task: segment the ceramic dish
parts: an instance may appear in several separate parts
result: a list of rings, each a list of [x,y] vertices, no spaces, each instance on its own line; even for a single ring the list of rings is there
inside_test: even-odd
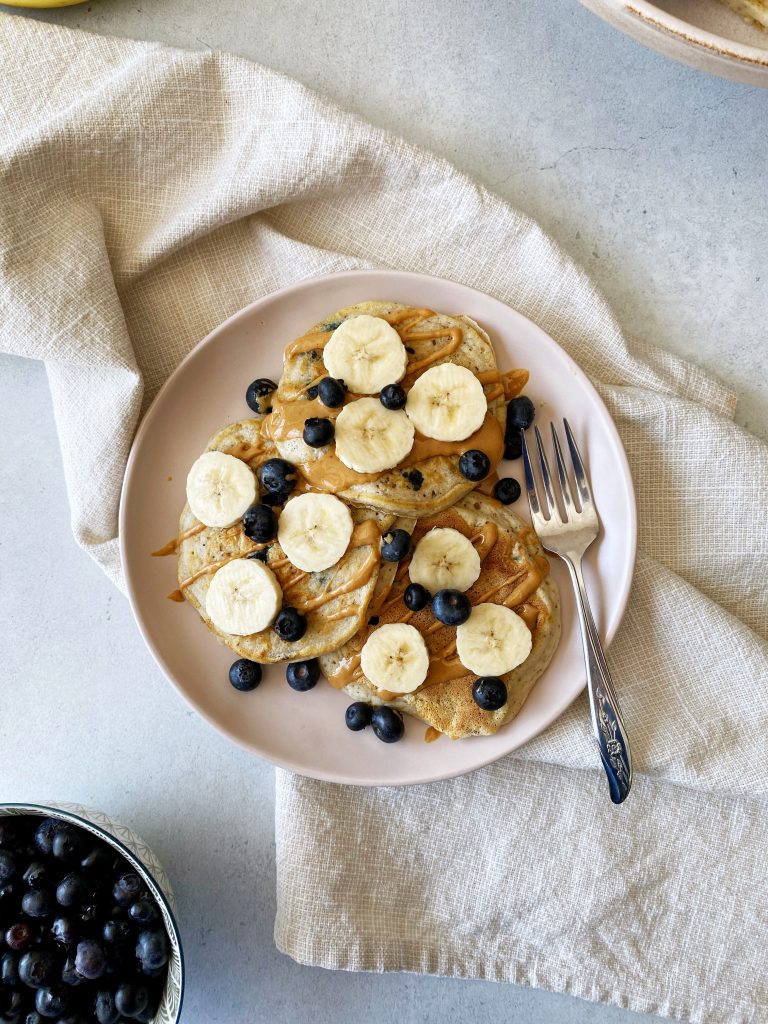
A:
[[[603,403],[581,370],[549,336],[519,313],[481,292],[443,280],[404,272],[357,271],[310,279],[257,301],[220,326],[187,357],[162,388],[139,428],[128,463],[120,508],[120,544],[128,592],[140,630],[163,671],[194,708],[232,740],[280,766],[318,779],[358,785],[412,784],[456,776],[494,761],[531,739],[562,713],[584,686],[585,676],[570,584],[556,559],[551,568],[561,590],[563,633],[556,655],[517,717],[494,736],[424,743],[424,724],[406,717],[406,737],[394,747],[380,742],[370,732],[352,733],[344,725],[344,712],[350,698],[322,682],[310,692],[298,693],[287,687],[283,666],[267,667],[263,683],[253,693],[239,693],[228,684],[227,671],[235,656],[211,635],[190,606],[166,599],[177,585],[175,558],[152,558],[149,553],[174,537],[184,501],[186,473],[210,436],[227,423],[249,415],[243,394],[252,379],[261,376],[279,377],[283,346],[331,311],[365,299],[383,298],[471,316],[490,333],[501,369],[524,366],[531,371],[527,392],[537,405],[537,423],[566,414],[591,464],[597,505],[603,521],[603,537],[591,548],[585,565],[602,634],[609,642],[620,623],[630,587],[636,547],[636,514],[631,477],[616,429]],[[521,478],[521,462],[501,463],[502,472]],[[527,519],[525,498],[511,507]]]
[[[661,0],[657,4],[642,0],[579,0],[583,5],[624,33],[647,46],[694,68],[744,83],[768,87],[768,32],[748,23],[718,0]]]
[[[184,991],[184,962],[179,931],[175,918],[175,901],[169,880],[162,866],[144,840],[129,828],[117,822],[104,813],[73,804],[1,803],[0,817],[19,815],[38,815],[42,818],[52,817],[69,823],[78,828],[86,830],[107,843],[126,859],[142,877],[160,909],[170,948],[166,985],[158,1011],[151,1024],[176,1024],[180,1020]]]

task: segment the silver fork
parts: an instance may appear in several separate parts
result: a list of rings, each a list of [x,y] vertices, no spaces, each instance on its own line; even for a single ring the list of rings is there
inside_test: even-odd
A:
[[[599,522],[586,472],[568,421],[564,419],[564,426],[571,458],[580,508],[574,502],[557,432],[553,423],[551,429],[562,503],[565,515],[561,514],[553,492],[553,481],[539,431],[535,429],[544,492],[540,503],[524,431],[521,435],[527,491],[533,526],[547,550],[561,557],[568,567],[575,593],[581,630],[593,729],[609,784],[611,800],[617,804],[625,800],[630,790],[632,778],[632,766],[630,745],[589,603],[582,572],[581,563],[585,551],[598,535]],[[541,505],[545,506],[546,516],[542,513]]]

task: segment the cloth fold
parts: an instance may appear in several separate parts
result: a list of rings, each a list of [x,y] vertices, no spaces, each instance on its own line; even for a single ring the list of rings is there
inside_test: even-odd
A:
[[[554,337],[593,379],[618,424],[637,487],[640,552],[630,604],[609,655],[631,735],[639,779],[626,805],[611,806],[597,761],[583,696],[543,735],[495,765],[458,780],[404,790],[342,788],[277,772],[277,946],[301,962],[348,969],[425,971],[509,980],[708,1024],[760,1021],[768,1018],[768,891],[765,836],[768,825],[768,602],[764,580],[768,557],[768,525],[759,512],[768,489],[767,447],[732,424],[735,397],[700,370],[657,348],[629,341],[587,277],[535,224],[444,162],[354,118],[276,73],[228,55],[183,53],[163,46],[95,37],[0,14],[0,308],[0,350],[45,360],[61,443],[75,537],[120,586],[116,515],[123,469],[138,418],[179,360],[218,323],[255,298],[309,275],[357,267],[389,266],[431,273],[480,288],[516,307]]]

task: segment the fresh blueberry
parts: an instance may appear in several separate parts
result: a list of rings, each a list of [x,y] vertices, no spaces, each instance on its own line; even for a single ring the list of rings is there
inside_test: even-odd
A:
[[[118,987],[115,993],[115,1005],[119,1012],[125,1016],[132,1017],[144,1010],[148,1002],[149,996],[147,988],[144,984],[135,982],[123,982]]]
[[[334,425],[330,419],[326,418],[311,417],[305,420],[303,432],[303,440],[309,446],[315,448],[320,448],[330,443],[334,436]]]
[[[31,927],[26,921],[20,921],[9,926],[5,932],[5,941],[8,948],[17,952],[25,949],[32,943],[34,935]]]
[[[320,674],[320,669],[318,660],[315,658],[291,663],[286,667],[286,677],[289,685],[292,689],[302,692],[310,690],[317,684]]]
[[[78,918],[85,925],[91,925],[107,917],[112,909],[112,901],[104,897],[93,894],[90,899],[82,904],[79,909]]]
[[[336,379],[331,377],[325,377],[319,383],[318,388],[318,392],[320,400],[326,407],[332,408],[336,408],[342,405],[345,399],[346,389],[342,381]]]
[[[23,1021],[23,1024],[44,1024],[44,1018],[36,1011],[29,1011]]]
[[[508,403],[507,410],[507,427],[511,427],[515,431],[525,430],[529,428],[533,422],[535,414],[535,408],[531,400],[525,396],[517,396]]]
[[[136,944],[135,951],[136,958],[140,961],[143,969],[154,972],[168,962],[168,945],[165,933],[159,930],[144,930],[139,933]]]
[[[373,626],[378,625],[380,621],[380,617],[378,615],[374,615],[368,618],[368,625]]]
[[[507,689],[505,683],[498,677],[490,676],[479,678],[474,682],[472,692],[476,704],[483,710],[492,711],[498,710],[507,703]]]
[[[277,532],[277,518],[272,508],[263,504],[254,504],[247,509],[243,517],[243,529],[246,536],[257,543],[265,543],[273,539]]]
[[[12,880],[16,874],[18,869],[16,858],[9,852],[5,850],[0,850],[0,886],[3,886]]]
[[[12,987],[17,986],[20,982],[18,970],[18,958],[16,954],[12,952],[5,952],[0,959],[0,986],[7,987]]]
[[[59,904],[64,907],[71,907],[82,902],[89,890],[88,883],[82,874],[74,872],[65,876],[60,882],[56,890],[56,898]]]
[[[57,984],[51,986],[38,989],[35,998],[36,1011],[42,1016],[48,1018],[54,1018],[62,1016],[68,1009],[71,997],[70,991],[63,985]]]
[[[290,642],[294,642],[299,640],[304,636],[307,626],[307,620],[297,609],[290,607],[284,607],[278,614],[273,625],[274,630],[280,639]]]
[[[259,477],[262,487],[271,497],[278,499],[277,504],[283,503],[296,486],[297,476],[295,467],[289,461],[279,458],[273,458],[266,461],[259,469]],[[266,502],[265,497],[261,501]]]
[[[495,498],[504,505],[508,505],[513,503],[519,499],[521,492],[521,487],[517,480],[508,477],[500,479],[495,485],[493,493]]]
[[[277,385],[272,380],[265,378],[260,378],[253,381],[249,386],[246,392],[246,402],[250,409],[258,414],[266,412],[270,401],[265,401],[276,389]]]
[[[77,944],[75,956],[75,968],[80,975],[88,980],[95,980],[102,976],[107,966],[107,958],[104,946],[96,939],[84,939]]]
[[[22,898],[21,908],[29,917],[38,918],[43,918],[52,915],[56,909],[56,903],[53,895],[48,889],[36,889],[27,891]]]
[[[109,989],[104,989],[97,992],[94,1004],[94,1013],[98,1024],[118,1024],[121,1015],[119,1010],[116,1007],[113,993]]]
[[[38,850],[45,855],[50,855],[52,851],[54,835],[62,823],[55,818],[47,818],[40,823],[35,832],[34,840]]]
[[[391,384],[385,386],[380,393],[380,402],[387,410],[397,410],[401,409],[405,406],[407,398],[405,390],[398,384]]]
[[[255,559],[260,561],[266,564],[268,563],[268,556],[269,548],[263,548],[249,553],[246,557],[250,559]]]
[[[86,851],[84,836],[79,830],[68,824],[61,824],[54,834],[52,846],[52,853],[55,858],[66,864],[79,863]]]
[[[420,584],[416,583],[411,583],[406,587],[403,597],[406,607],[410,610],[415,612],[424,608],[430,600],[431,596],[428,590]]]
[[[114,867],[116,863],[116,856],[114,851],[105,844],[99,843],[86,853],[81,862],[81,867],[86,871],[103,874],[109,873]]]
[[[234,688],[242,692],[249,692],[255,689],[260,683],[262,679],[262,668],[260,664],[246,659],[240,659],[232,664],[229,670],[229,681]]]
[[[419,491],[424,481],[424,475],[417,469],[402,471],[402,474],[409,482],[411,486],[415,491]]]
[[[134,939],[134,929],[128,922],[120,920],[108,920],[103,926],[102,931],[102,938],[107,944],[117,947],[124,947],[132,944]]]
[[[445,589],[438,592],[432,600],[431,609],[434,616],[442,623],[449,626],[457,626],[467,621],[471,612],[471,604],[465,594],[455,589]]]
[[[122,907],[127,907],[142,895],[144,888],[144,884],[140,876],[134,872],[129,872],[122,875],[115,881],[112,892],[115,903]]]
[[[70,987],[76,987],[86,983],[86,979],[82,977],[76,969],[75,959],[74,956],[69,956],[65,961],[61,973],[61,979],[62,983]]]
[[[154,900],[147,896],[138,900],[129,907],[128,914],[130,920],[138,924],[142,924],[146,925],[158,920],[159,914]]]
[[[345,714],[345,721],[348,728],[353,731],[359,731],[365,728],[371,723],[372,715],[372,709],[370,705],[364,702],[358,701],[348,705]]]
[[[3,913],[4,917],[13,912],[14,908],[18,907],[19,901],[20,888],[18,882],[15,883],[11,882],[0,888],[0,909]]]
[[[381,545],[381,556],[385,561],[394,562],[400,561],[407,555],[410,550],[411,544],[411,538],[409,533],[403,529],[394,529],[383,535]]]
[[[487,477],[491,470],[491,462],[488,456],[483,451],[476,449],[472,449],[465,452],[460,456],[459,463],[459,469],[463,476],[470,481],[475,482],[479,481]]]
[[[24,1011],[25,1001],[25,996],[23,992],[16,989],[4,992],[0,992],[0,1021],[10,1024],[21,1024],[21,1016]]]
[[[19,977],[22,983],[31,988],[37,989],[52,984],[56,979],[58,972],[55,958],[51,953],[43,950],[32,950],[23,954],[19,962]]]
[[[504,458],[508,460],[514,460],[520,458],[522,451],[522,442],[519,433],[510,432],[509,430],[505,433],[504,452]]]
[[[51,926],[50,933],[54,941],[63,946],[70,946],[76,941],[77,935],[77,929],[73,919],[65,916],[55,918]]]
[[[307,389],[306,394],[307,399],[311,400],[315,400],[318,396],[319,389],[317,385],[312,385]]]
[[[404,726],[402,716],[399,712],[389,707],[383,706],[374,708],[371,717],[371,722],[374,733],[378,739],[386,743],[393,743],[401,739],[404,733]]]

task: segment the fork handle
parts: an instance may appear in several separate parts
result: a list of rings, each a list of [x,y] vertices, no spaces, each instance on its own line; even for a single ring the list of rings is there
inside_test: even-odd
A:
[[[632,779],[632,765],[630,745],[596,626],[592,615],[581,567],[581,561],[566,560],[574,587],[581,629],[591,715],[594,732],[604,769],[608,778],[611,800],[618,805],[625,800],[630,790]]]

